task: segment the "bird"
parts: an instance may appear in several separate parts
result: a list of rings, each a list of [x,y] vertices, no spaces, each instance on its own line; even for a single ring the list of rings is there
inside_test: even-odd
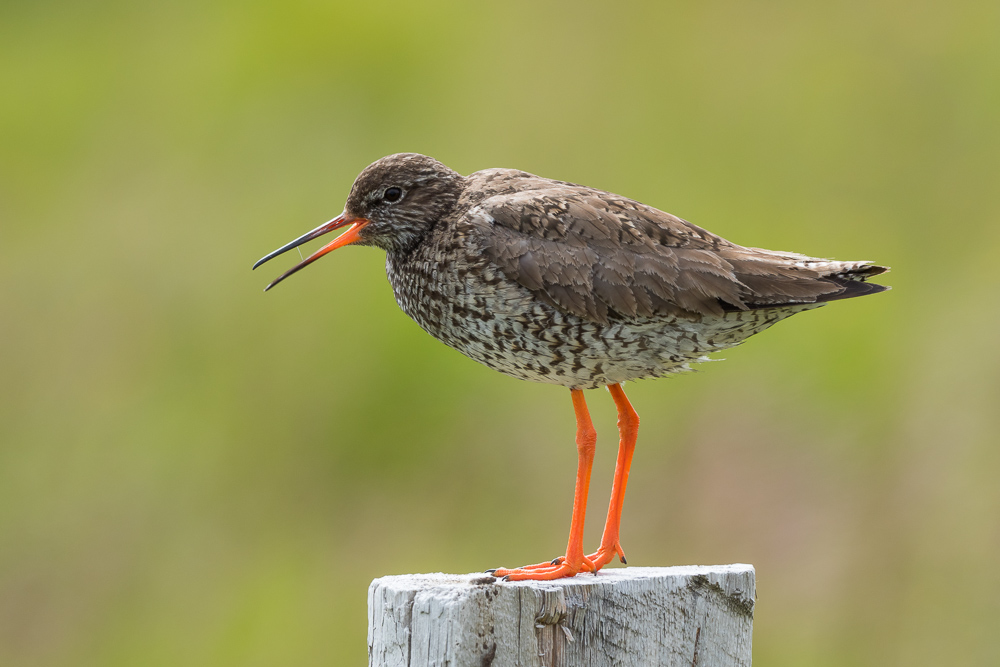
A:
[[[400,152],[381,158],[363,169],[354,181],[341,214],[260,259],[253,268],[317,237],[346,227],[343,233],[269,283],[265,291],[333,250],[349,245],[378,247],[386,252],[386,274],[399,307],[433,337],[485,366],[519,379],[568,387],[576,418],[577,473],[569,537],[564,556],[530,565],[486,570],[506,580],[551,580],[599,570],[617,557],[627,564],[619,536],[627,482],[638,435],[639,418],[622,388],[625,382],[676,374],[794,314],[838,300],[883,292],[889,287],[865,281],[889,269],[868,261],[838,261],[737,245],[683,219],[621,195],[512,169],[489,168],[464,176],[429,156]],[[618,410],[619,447],[604,532],[597,551],[586,555],[583,546],[583,529],[597,437],[582,391],[606,386]]]

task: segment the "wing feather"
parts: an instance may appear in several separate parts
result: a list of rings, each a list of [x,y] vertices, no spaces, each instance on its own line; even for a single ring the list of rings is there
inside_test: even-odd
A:
[[[720,316],[729,311],[823,301],[877,290],[849,290],[844,285],[883,272],[884,268],[861,262],[838,262],[739,246],[675,216],[609,193],[550,180],[547,187],[533,187],[489,197],[469,210],[463,220],[476,251],[488,257],[504,274],[535,294],[539,299],[563,311],[602,324],[614,318],[632,320],[667,316],[698,320],[706,316]]]

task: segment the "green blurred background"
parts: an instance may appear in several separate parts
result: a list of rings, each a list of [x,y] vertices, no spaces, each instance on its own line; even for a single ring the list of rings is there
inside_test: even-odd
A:
[[[353,178],[368,162],[399,150],[425,152],[464,173],[490,167],[513,167],[622,193],[683,216],[738,243],[892,265],[891,292],[799,315],[688,376],[628,386],[643,423],[623,522],[623,543],[634,566],[749,562],[758,568],[755,662],[763,666],[1000,664],[1000,361],[997,263],[1000,239],[1000,3],[927,1],[600,3],[36,2],[0,6],[0,665],[364,665],[367,585],[381,574],[433,571],[466,572],[551,558],[564,550],[576,463],[573,412],[565,389],[515,381],[475,364],[430,338],[397,310],[378,250],[343,249],[264,296],[260,290],[296,253],[251,274],[252,261],[340,212]],[[588,392],[600,438],[587,531],[589,547],[600,539],[616,447],[613,404],[605,392]]]

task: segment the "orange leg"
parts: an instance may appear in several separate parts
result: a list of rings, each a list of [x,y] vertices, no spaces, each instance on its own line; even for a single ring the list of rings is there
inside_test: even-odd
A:
[[[619,384],[607,386],[618,408],[618,425],[620,436],[620,442],[609,509],[599,551],[586,557],[598,569],[610,562],[617,553],[622,563],[627,562],[619,540],[620,525],[624,499],[630,467],[636,443],[639,423],[639,418]]]
[[[582,541],[588,492],[596,444],[597,435],[592,423],[582,390],[571,390],[571,394],[577,421],[577,431],[578,467],[571,525],[566,555],[551,561],[514,569],[501,568],[492,571],[493,575],[510,580],[548,580],[573,576],[582,570],[596,572],[597,568],[584,554]]]

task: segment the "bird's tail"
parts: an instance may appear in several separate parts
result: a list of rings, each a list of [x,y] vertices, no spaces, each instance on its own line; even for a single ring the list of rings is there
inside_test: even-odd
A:
[[[741,248],[730,252],[728,258],[736,277],[747,290],[743,300],[751,309],[820,303],[877,293],[888,290],[888,286],[866,282],[869,278],[885,273],[889,268],[866,261],[838,261],[811,257],[795,253],[781,252],[753,248]]]
[[[831,301],[873,294],[889,290],[890,286],[866,282],[870,278],[887,272],[889,267],[877,265],[867,261],[855,261],[851,262],[829,262],[831,271],[822,278],[840,286],[842,290],[817,299],[817,301]]]

